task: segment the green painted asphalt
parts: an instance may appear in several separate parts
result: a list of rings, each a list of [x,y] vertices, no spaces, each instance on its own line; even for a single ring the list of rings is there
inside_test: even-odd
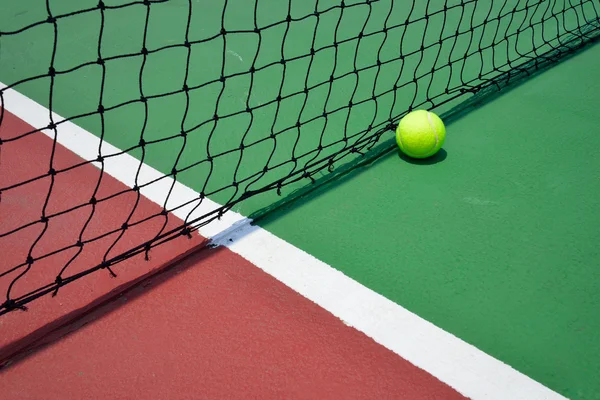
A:
[[[359,0],[347,1],[343,11],[338,0],[319,0],[319,18],[314,17],[315,5],[302,1],[293,2],[289,11],[287,2],[275,0],[230,0],[226,2],[174,0],[145,4],[124,0],[103,1],[107,8],[100,13],[97,0],[50,0],[50,13],[56,20],[56,34],[48,18],[45,0],[4,5],[0,14],[0,80],[22,93],[49,107],[50,78],[48,74],[51,57],[55,49],[52,110],[77,124],[168,175],[176,167],[178,180],[222,204],[239,199],[244,191],[258,190],[290,174],[303,175],[305,165],[317,160],[326,160],[359,140],[369,125],[380,128],[412,106],[448,101],[451,96],[444,90],[477,84],[490,77],[495,68],[508,69],[507,62],[518,63],[536,55],[531,50],[546,51],[558,43],[547,43],[548,38],[572,30],[597,13],[590,2],[561,14],[565,6],[534,5],[518,0],[490,4],[439,0],[404,2],[380,1],[368,5]],[[234,210],[248,215],[280,199],[274,190],[236,205]],[[190,22],[187,37],[192,43],[189,58],[185,46],[188,12]],[[286,194],[309,182],[305,179],[286,188]],[[190,88],[187,114],[184,84]],[[105,110],[102,120],[97,111],[101,103]],[[224,39],[219,34],[222,27],[228,32]],[[149,51],[147,57],[141,56],[143,46]],[[295,21],[285,23],[288,12]],[[248,72],[253,65],[257,69],[253,75]],[[535,22],[535,29],[524,29]],[[357,157],[351,153],[344,161]],[[260,36],[252,31],[259,26]],[[281,94],[282,102],[273,101]],[[104,68],[95,61],[102,59]],[[221,74],[228,78],[219,82]]]
[[[409,163],[395,153],[328,186],[307,198],[262,220],[263,227],[326,262],[370,288],[557,391],[573,399],[600,399],[600,163],[600,123],[597,70],[600,61],[600,45],[596,45],[447,126],[446,154],[430,165]]]
[[[595,46],[449,124],[445,151],[431,163],[412,163],[395,153],[342,178],[261,221],[262,226],[410,310],[565,395],[575,399],[600,399],[600,282],[598,241],[600,182],[599,80],[600,46]],[[305,99],[301,94],[285,99],[279,106],[269,103],[282,87],[282,96],[304,89],[310,59],[306,58],[287,63],[285,73],[279,63],[256,73],[252,79],[242,72],[280,60],[283,37],[285,58],[308,53],[316,29],[315,48],[332,43],[338,19],[338,41],[356,34],[366,21],[367,5],[322,13],[317,27],[315,17],[294,22],[286,35],[286,23],[265,30],[259,43],[255,34],[229,33],[225,44],[221,38],[192,45],[187,82],[190,87],[226,75],[243,74],[190,91],[190,110],[184,119],[185,94],[152,97],[181,89],[185,80],[187,49],[180,47],[150,53],[142,70],[141,51],[147,8],[139,4],[105,11],[103,37],[99,48],[101,16],[97,10],[59,19],[55,66],[61,72],[98,58],[107,59],[102,101],[100,95],[102,68],[95,63],[55,77],[53,110],[66,117],[96,111],[100,102],[107,108],[148,96],[148,122],[143,135],[146,142],[171,138],[145,146],[144,161],[167,175],[175,165],[182,169],[211,154],[235,150],[215,158],[211,169],[206,162],[177,175],[177,179],[196,190],[209,192],[228,187],[210,197],[221,204],[240,194],[230,183],[245,181],[240,187],[254,189],[301,168],[288,162],[295,147],[297,155],[340,140],[347,113],[343,110],[304,125],[277,135],[276,141],[261,139],[295,124]],[[463,78],[477,76],[482,67],[516,56],[512,48],[468,59],[460,75],[441,68],[432,79],[426,75],[432,63],[486,44],[498,31],[487,28],[445,45],[406,59],[400,84],[412,81],[415,75],[424,75],[418,86],[409,84],[400,89],[396,103],[391,95],[379,98],[377,112],[370,101],[354,107],[347,132],[356,133],[373,121],[381,123]],[[10,84],[24,77],[47,74],[54,38],[52,24],[45,23],[20,33],[0,35],[0,81]],[[336,81],[329,97],[327,84],[311,91],[302,114],[302,122],[346,104],[371,98],[375,69]],[[149,50],[184,42],[188,2],[183,0],[151,4],[146,45]],[[145,112],[143,103],[137,101],[104,113],[104,139],[123,150],[139,144]],[[310,65],[308,86],[352,70],[356,42],[339,45],[337,62],[333,50],[319,51]],[[0,31],[7,32],[47,18],[44,1],[3,4]],[[220,30],[222,5],[217,2],[194,2],[190,39],[205,38]],[[382,61],[393,57],[401,42],[404,52],[415,50],[421,45],[424,20],[406,29],[392,29],[381,53]],[[253,11],[248,2],[230,0],[224,18],[224,28],[253,30]],[[425,34],[429,42],[441,33],[437,27],[469,26],[469,18],[461,19],[463,8],[452,8],[445,22],[439,13],[431,16]],[[288,2],[260,0],[256,24],[261,27],[286,18]],[[18,85],[14,88],[48,107],[48,76]],[[357,67],[374,63],[382,38],[381,34],[363,38]],[[274,192],[251,198],[234,208],[246,216],[280,199]],[[97,0],[52,0],[53,16],[97,5]],[[383,1],[373,3],[365,32],[381,30],[388,12]],[[498,30],[513,30],[545,10],[534,8],[518,12]],[[245,113],[209,122],[191,131],[185,142],[178,136],[182,124],[187,131],[210,119],[216,110],[222,116],[248,107],[254,108],[252,120]],[[377,90],[394,84],[400,65],[392,62],[378,72]],[[96,135],[103,134],[98,114],[73,120]],[[411,3],[395,2],[388,26],[407,17]],[[491,8],[470,2],[463,9],[477,21],[485,18]],[[315,7],[307,2],[294,2],[293,18],[310,14]],[[513,0],[494,3],[495,11],[528,2]],[[424,14],[426,2],[415,1],[412,17]],[[548,19],[543,33],[549,37],[558,20]],[[534,41],[521,40],[517,47],[524,54]],[[578,15],[570,13],[564,20],[571,29]],[[319,0],[321,11],[340,2]],[[454,2],[429,1],[431,10]],[[298,158],[300,166],[316,154]],[[108,6],[127,2],[106,0]],[[130,152],[141,159],[139,147]],[[254,175],[268,165],[268,173]]]

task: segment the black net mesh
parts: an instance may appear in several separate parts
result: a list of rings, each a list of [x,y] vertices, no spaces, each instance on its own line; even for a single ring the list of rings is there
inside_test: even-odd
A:
[[[600,0],[428,0],[352,0],[348,1],[302,0],[190,0],[98,1],[42,0],[0,5],[0,102],[0,179],[0,243],[35,228],[26,253],[14,255],[10,264],[0,267],[0,282],[6,291],[0,314],[16,309],[45,294],[56,294],[61,287],[98,270],[114,272],[115,264],[178,237],[186,236],[232,209],[246,215],[258,214],[284,196],[373,154],[376,147],[391,148],[390,138],[399,119],[412,109],[425,108],[441,114],[463,109],[470,103],[540,69],[598,38]],[[43,133],[55,143],[43,163],[45,172],[25,179],[15,179],[7,160],[26,140]],[[71,122],[91,132],[101,140],[86,152],[89,156],[66,165],[58,160],[57,149]],[[7,128],[13,90],[41,103],[49,112],[31,128],[18,130]],[[59,179],[92,164],[98,172],[89,176],[90,189],[77,204],[54,204]],[[101,192],[109,162],[127,154],[137,159],[126,189],[109,193]],[[117,226],[103,230],[92,229],[99,206],[120,196],[129,196],[131,206]],[[52,225],[71,213],[85,213],[77,233],[54,247],[39,246]],[[27,218],[8,215],[11,194],[31,188],[44,182],[44,194]],[[49,280],[35,285],[25,284],[28,274],[44,261],[62,255]],[[143,192],[159,185],[165,200],[155,212],[143,214],[137,211]],[[175,180],[193,189],[195,197],[178,203],[172,196]],[[103,248],[94,250],[103,257],[78,262],[85,249],[102,240]],[[123,243],[126,231],[139,226],[152,233]],[[144,177],[145,164],[161,172],[160,178]],[[218,205],[199,213],[208,198]],[[178,210],[181,221],[170,216]]]

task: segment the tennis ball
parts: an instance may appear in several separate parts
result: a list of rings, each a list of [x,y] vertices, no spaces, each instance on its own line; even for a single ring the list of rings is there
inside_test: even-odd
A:
[[[446,133],[445,127],[441,119],[434,113],[424,110],[417,110],[409,113],[401,119],[396,130],[396,141],[401,151],[408,156],[412,158],[425,158],[430,157],[437,153],[444,144]]]

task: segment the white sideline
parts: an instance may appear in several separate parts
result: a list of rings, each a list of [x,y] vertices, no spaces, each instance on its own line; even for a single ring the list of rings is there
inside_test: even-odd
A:
[[[250,224],[250,220],[235,212],[228,212],[222,218],[200,229],[199,234],[212,239],[214,243],[225,246],[283,283],[390,350],[436,377],[467,397],[474,399],[522,400],[552,400],[565,398],[505,364],[360,284],[337,270],[261,228]],[[49,125],[49,110],[11,88],[4,91],[4,103],[6,109],[35,128]],[[100,140],[94,135],[70,122],[59,124],[57,142],[87,160],[95,159]],[[127,154],[105,159],[105,171],[128,186],[133,186],[139,161]],[[162,206],[174,179],[167,177],[142,189],[142,194]],[[167,208],[198,198],[198,193],[176,181]],[[142,164],[138,185],[165,176],[150,166]],[[219,204],[206,199],[193,215],[199,216],[218,208]],[[103,141],[102,155],[117,154],[119,149]],[[194,203],[173,212],[180,218],[186,218]],[[63,120],[58,114],[52,114],[55,122]],[[53,131],[44,130],[45,134],[53,138]],[[0,90],[7,87],[0,82]]]

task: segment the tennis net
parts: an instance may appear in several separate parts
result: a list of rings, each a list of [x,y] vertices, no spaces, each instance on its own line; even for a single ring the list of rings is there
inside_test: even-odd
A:
[[[0,205],[0,241],[37,226],[41,233],[32,238],[28,251],[0,269],[0,281],[6,292],[0,314],[23,308],[29,302],[98,271],[114,272],[115,265],[165,242],[188,235],[232,209],[246,215],[258,215],[279,199],[292,199],[293,193],[359,161],[373,157],[391,147],[390,138],[399,119],[411,110],[425,108],[441,114],[458,111],[554,63],[596,39],[600,32],[600,0],[420,0],[404,1],[382,0],[254,0],[194,0],[92,1],[46,0],[0,5],[0,81],[0,161]],[[66,214],[86,211],[91,222],[98,205],[120,196],[139,193],[163,182],[142,179],[139,172],[145,163],[196,191],[198,196],[180,205],[171,195],[172,185],[167,185],[162,209],[151,215],[136,215],[137,201],[128,216],[117,228],[91,234],[88,222],[67,243],[40,251],[38,244],[48,226]],[[71,165],[58,165],[52,153],[45,162],[47,173],[15,182],[1,156],[42,131],[56,143],[62,139],[61,130],[71,122],[83,128],[120,150],[109,152],[101,144],[90,150],[93,155]],[[48,209],[54,185],[50,185],[33,217],[11,224],[3,205],[12,193],[94,164],[101,172],[91,178],[89,199],[70,207]],[[47,119],[31,129],[15,132],[1,129],[11,108],[11,91],[24,94],[49,109]],[[108,162],[125,154],[135,157],[139,165],[133,169],[131,187],[126,191],[101,195],[98,190]],[[167,220],[172,211],[190,210],[178,223],[154,228],[150,238],[122,245],[124,231],[159,218]],[[20,285],[38,262],[63,253],[69,254],[47,281],[35,287]],[[74,267],[82,250],[107,236],[111,238],[98,262]],[[197,212],[208,199],[219,204],[206,212]]]

